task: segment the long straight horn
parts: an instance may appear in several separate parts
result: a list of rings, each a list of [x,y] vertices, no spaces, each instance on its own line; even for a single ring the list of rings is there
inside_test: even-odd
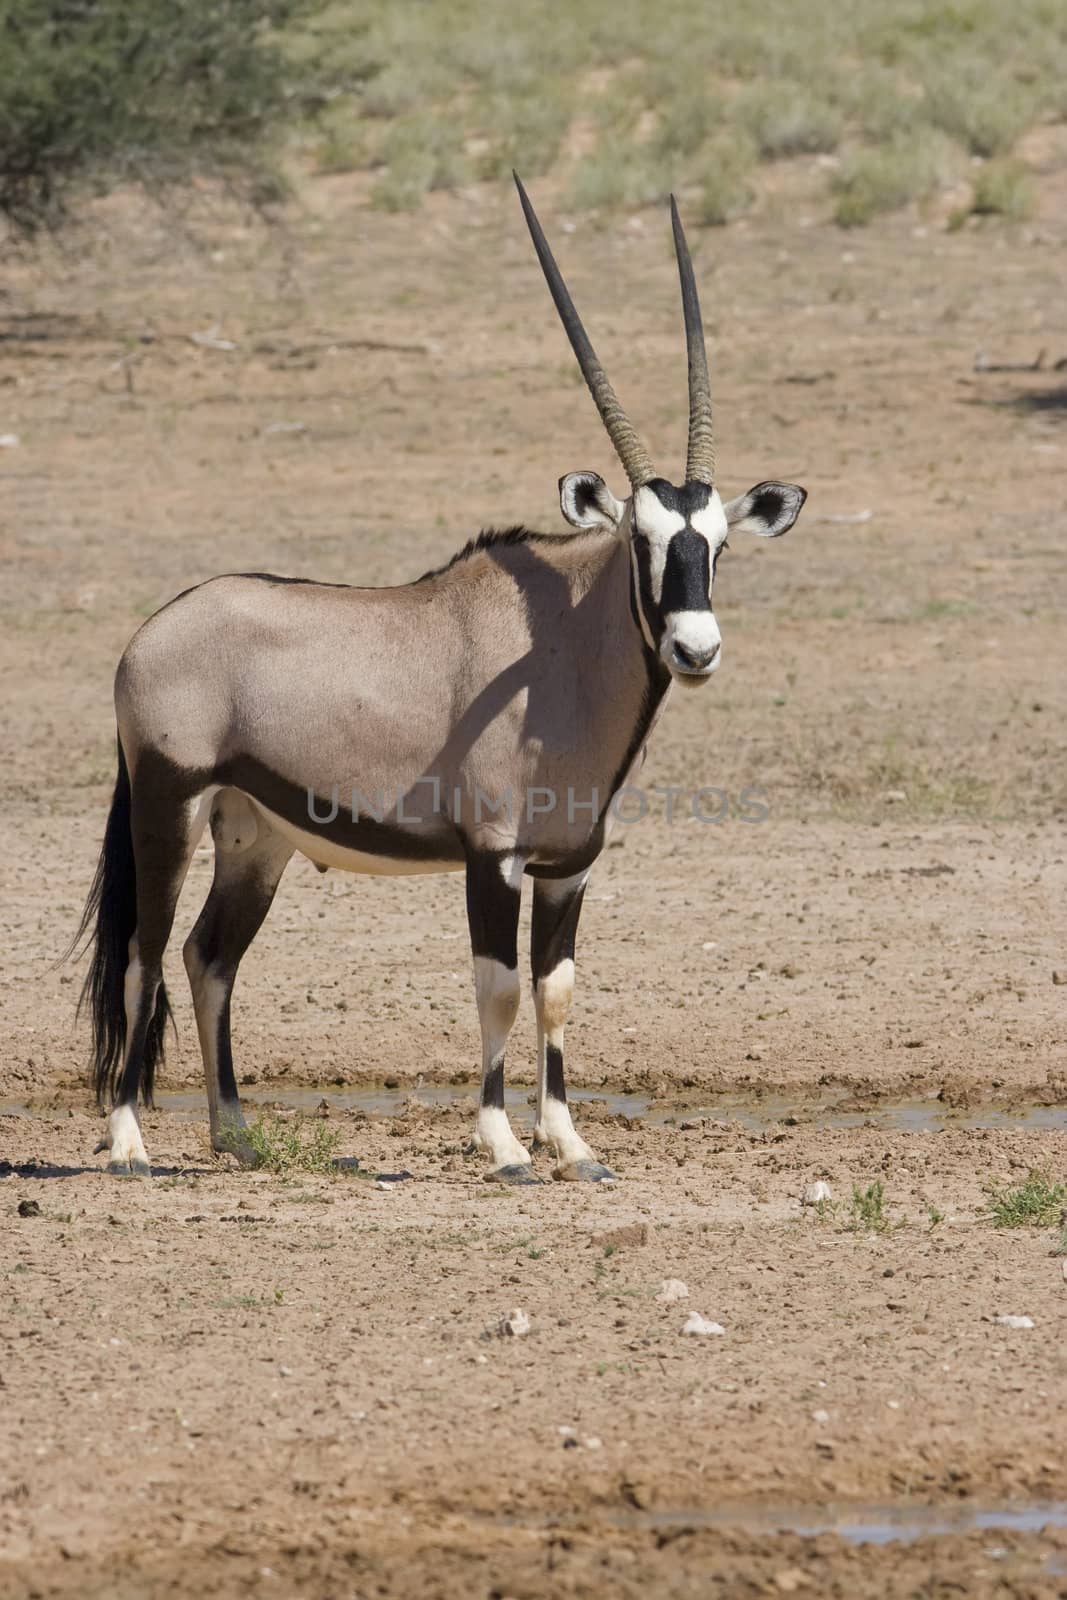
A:
[[[698,481],[711,486],[714,480],[715,457],[711,395],[701,314],[691,258],[675,200],[672,194],[670,203],[675,248],[679,271],[687,348],[689,391],[689,426],[686,481]]]
[[[630,423],[592,347],[518,173],[513,173],[524,214],[536,251],[557,310],[578,361],[582,373],[616,452],[634,489],[649,482],[657,475],[642,440]]]

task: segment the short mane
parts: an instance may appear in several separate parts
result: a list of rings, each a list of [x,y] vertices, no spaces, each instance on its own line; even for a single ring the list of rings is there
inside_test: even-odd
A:
[[[561,544],[576,536],[572,534],[545,534],[528,529],[520,524],[504,529],[484,529],[442,565],[425,572],[415,582],[420,583],[441,575],[480,552],[497,548],[523,544],[542,543]]]

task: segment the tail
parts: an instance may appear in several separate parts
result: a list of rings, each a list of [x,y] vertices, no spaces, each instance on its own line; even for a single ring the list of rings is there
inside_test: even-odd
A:
[[[125,984],[130,940],[136,930],[136,871],[131,825],[131,788],[125,756],[119,740],[117,777],[100,857],[77,932],[67,954],[82,953],[87,934],[93,952],[78,1004],[78,1015],[88,1008],[92,1029],[92,1081],[97,1100],[103,1108],[115,1101],[125,1056],[127,1030]],[[141,1080],[144,1103],[152,1104],[156,1063],[163,1060],[165,1027],[172,1014],[164,986],[160,981],[154,1013],[147,1034]]]

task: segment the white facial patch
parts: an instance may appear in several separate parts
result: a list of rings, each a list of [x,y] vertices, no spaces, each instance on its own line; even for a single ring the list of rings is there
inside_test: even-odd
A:
[[[650,578],[653,598],[658,606],[661,598],[668,545],[673,535],[683,531],[686,525],[683,514],[666,508],[652,489],[647,486],[641,486],[634,491],[632,514],[635,528],[649,540]]]
[[[691,515],[690,522],[692,527],[707,539],[714,554],[726,540],[728,529],[727,517],[718,491],[713,489],[707,505]]]

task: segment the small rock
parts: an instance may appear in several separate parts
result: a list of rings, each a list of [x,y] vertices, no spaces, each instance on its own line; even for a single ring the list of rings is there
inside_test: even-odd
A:
[[[996,1324],[1013,1329],[1021,1330],[1034,1329],[1035,1323],[1031,1317],[1023,1315],[999,1315],[993,1319]]]
[[[1067,985],[1067,972],[1058,970],[1054,970],[1052,974],[1052,981],[1054,985],[1059,986]]]
[[[660,1291],[655,1297],[656,1302],[667,1304],[687,1299],[689,1294],[687,1285],[680,1280],[674,1279],[663,1280]]]
[[[782,1570],[775,1574],[774,1579],[775,1586],[779,1592],[788,1594],[795,1593],[809,1587],[811,1581],[806,1574],[796,1567]]]
[[[588,1436],[582,1441],[585,1447],[590,1450],[598,1450],[602,1448],[602,1440],[597,1436]]]
[[[39,1204],[36,1200],[28,1199],[23,1199],[18,1204],[18,1215],[24,1218],[37,1217],[41,1215],[41,1209]]]
[[[802,1197],[802,1203],[806,1206],[816,1206],[832,1201],[832,1191],[829,1183],[824,1180],[816,1180],[807,1186]]]
[[[17,448],[21,442],[18,435],[13,433],[0,434],[0,449],[6,449]]]
[[[819,1425],[824,1425],[830,1422],[830,1418],[829,1413],[824,1409],[818,1409],[812,1412],[812,1420]]]
[[[234,351],[237,347],[235,341],[220,337],[218,327],[214,327],[205,331],[193,331],[188,337],[193,344],[203,348],[221,351]]]
[[[705,1319],[700,1313],[692,1312],[680,1331],[684,1335],[704,1337],[709,1336],[724,1335],[726,1330],[721,1324]]]
[[[893,789],[885,792],[883,798],[890,803],[899,803],[907,800],[907,792],[902,789]]]
[[[514,1308],[497,1322],[490,1331],[497,1336],[504,1338],[526,1336],[531,1330],[532,1325],[530,1318],[522,1308]]]

